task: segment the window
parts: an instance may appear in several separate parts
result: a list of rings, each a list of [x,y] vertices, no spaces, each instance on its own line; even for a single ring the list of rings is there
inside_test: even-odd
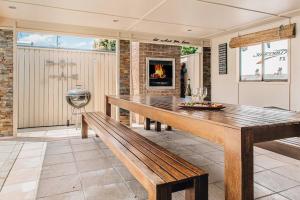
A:
[[[240,47],[240,80],[243,81],[288,81],[288,40],[281,40],[279,41],[271,42],[245,47]]]
[[[35,33],[23,32],[19,32],[17,36],[17,45],[20,46],[41,47],[44,48],[57,48],[68,49],[85,50],[108,51],[115,51],[115,40],[100,39],[96,38],[81,37],[58,35],[45,34]]]

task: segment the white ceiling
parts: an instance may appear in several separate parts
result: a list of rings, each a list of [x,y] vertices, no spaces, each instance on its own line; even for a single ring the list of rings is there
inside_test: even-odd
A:
[[[76,25],[112,29],[123,31],[130,31],[155,34],[186,37],[197,38],[203,38],[250,23],[258,22],[278,14],[284,14],[288,17],[288,12],[294,11],[300,9],[300,0],[0,0],[0,16],[16,19]],[[10,9],[9,6],[15,6],[17,9]],[[254,12],[250,10],[255,10],[260,12]],[[114,23],[113,20],[120,20]]]

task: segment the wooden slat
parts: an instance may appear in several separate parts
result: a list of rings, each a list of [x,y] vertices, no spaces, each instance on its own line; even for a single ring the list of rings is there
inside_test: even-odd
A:
[[[248,34],[236,37],[231,39],[229,45],[232,48],[243,47],[252,45],[264,42],[268,42],[273,41],[284,39],[295,38],[296,36],[296,25],[295,23],[293,24],[289,24],[284,26],[266,30]]]

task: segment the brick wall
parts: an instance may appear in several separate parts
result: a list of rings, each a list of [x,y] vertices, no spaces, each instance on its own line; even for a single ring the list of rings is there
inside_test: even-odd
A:
[[[120,88],[120,95],[130,95],[130,41],[128,40],[120,40]],[[129,124],[129,113],[127,110],[121,109],[120,110],[120,121],[125,124]]]
[[[13,31],[9,30],[4,30],[0,29],[0,135],[12,135],[13,131]]]
[[[135,43],[132,47],[132,52],[138,51],[138,54],[132,54],[132,60],[134,61],[131,66],[135,69],[139,68],[138,69],[139,76],[138,81],[133,82],[134,87],[138,87],[138,94],[165,95],[174,95],[179,96],[180,92],[180,58],[181,52],[179,46],[167,45],[154,44],[146,43]],[[175,89],[147,89],[146,84],[146,57],[163,58],[175,58]]]
[[[206,98],[206,100],[210,101],[211,99],[211,48],[209,47],[203,47],[203,86],[208,88],[208,94]]]

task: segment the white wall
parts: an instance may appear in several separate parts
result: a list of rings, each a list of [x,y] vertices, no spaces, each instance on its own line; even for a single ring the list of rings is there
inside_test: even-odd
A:
[[[224,43],[228,43],[232,37],[266,29],[277,27],[282,24],[288,24],[287,19],[276,23],[268,24],[236,33],[226,35],[212,39],[212,101],[228,103],[261,106],[275,106],[296,111],[300,111],[300,43],[300,37],[298,34],[296,38],[290,40],[289,54],[290,58],[290,80],[287,82],[239,82],[239,49],[232,49],[228,47],[228,75],[219,75],[218,68],[218,45]],[[297,23],[296,32],[300,33],[300,28],[298,24],[300,24],[300,17],[299,16],[292,18],[291,23]]]

